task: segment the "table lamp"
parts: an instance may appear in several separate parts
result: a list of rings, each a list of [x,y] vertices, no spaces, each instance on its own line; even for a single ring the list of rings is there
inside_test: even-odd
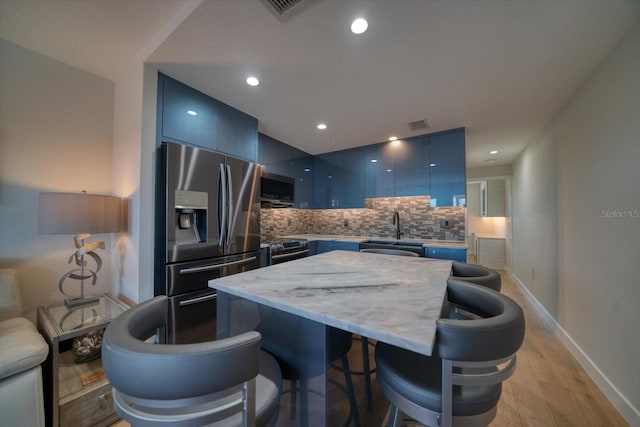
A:
[[[91,284],[95,286],[98,272],[102,266],[102,260],[95,251],[99,249],[105,249],[105,242],[84,242],[94,233],[105,233],[118,232],[122,230],[122,199],[112,196],[88,194],[83,193],[40,193],[39,204],[39,233],[44,234],[75,234],[74,243],[76,250],[68,259],[69,265],[73,260],[78,267],[64,274],[59,281],[59,290],[66,296],[65,303],[69,308],[98,302],[99,297],[91,295],[84,295],[84,283],[85,279],[91,279]],[[68,278],[81,281],[79,295],[74,296],[66,292],[63,285]],[[89,269],[85,256],[91,258],[96,264],[95,269]]]

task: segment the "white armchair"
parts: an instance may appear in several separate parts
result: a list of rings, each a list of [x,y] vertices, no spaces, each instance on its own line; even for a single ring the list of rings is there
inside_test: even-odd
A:
[[[22,307],[19,284],[15,269],[0,269],[0,426],[45,426],[41,364],[48,355],[49,347],[32,322],[22,316]]]

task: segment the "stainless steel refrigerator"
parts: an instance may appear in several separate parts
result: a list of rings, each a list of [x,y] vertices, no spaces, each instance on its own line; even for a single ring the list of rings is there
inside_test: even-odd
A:
[[[260,205],[259,184],[260,172],[257,164],[200,148],[168,142],[164,142],[159,151],[157,202],[156,253],[155,295],[169,295],[171,301],[168,317],[166,336],[166,343],[191,343],[215,339],[216,291],[208,287],[208,280],[260,267]]]

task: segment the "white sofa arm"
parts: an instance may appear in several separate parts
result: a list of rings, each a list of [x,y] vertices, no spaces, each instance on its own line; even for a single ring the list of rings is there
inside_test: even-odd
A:
[[[0,322],[0,352],[3,356],[0,359],[0,380],[34,367],[39,365],[46,359],[49,349],[48,345],[32,323],[27,318],[16,318]]]
[[[0,269],[0,321],[23,316],[23,310],[19,284],[16,269],[6,268],[4,269]]]

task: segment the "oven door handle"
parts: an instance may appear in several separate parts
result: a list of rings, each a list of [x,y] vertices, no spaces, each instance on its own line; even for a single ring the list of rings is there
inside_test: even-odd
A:
[[[181,301],[179,302],[179,306],[186,306],[203,302],[213,300],[217,298],[217,293],[213,293],[213,294],[203,296]]]
[[[304,250],[295,252],[277,255],[272,255],[272,259],[280,259],[288,257],[292,257],[298,255],[304,254],[309,252],[309,249]]]
[[[179,270],[179,274],[187,274],[214,270],[230,266],[248,263],[252,261],[256,260],[256,256],[251,257],[240,260],[225,263],[212,265],[208,265],[199,267],[187,268]]]

